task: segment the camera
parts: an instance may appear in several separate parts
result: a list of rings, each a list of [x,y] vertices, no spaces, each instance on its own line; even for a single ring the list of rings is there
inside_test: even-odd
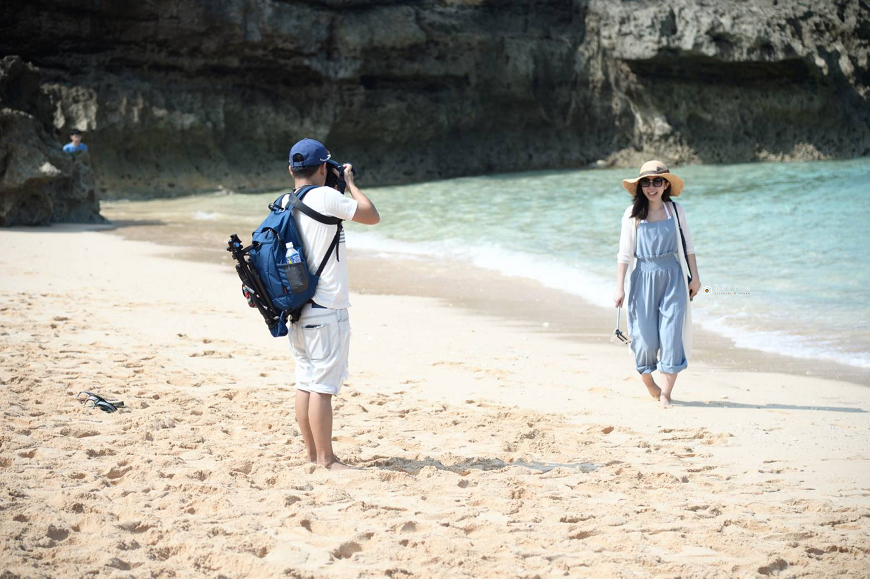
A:
[[[344,175],[345,169],[343,165],[331,159],[326,162],[327,166],[326,186],[334,189],[343,195],[345,192],[347,183],[346,183]],[[356,171],[351,169],[352,173],[356,176]]]

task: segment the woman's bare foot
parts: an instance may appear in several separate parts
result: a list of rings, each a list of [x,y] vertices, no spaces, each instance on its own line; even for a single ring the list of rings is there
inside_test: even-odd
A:
[[[659,399],[660,403],[660,407],[663,409],[667,409],[671,408],[671,401],[670,397],[663,393],[662,392]]]
[[[672,399],[672,393],[678,374],[674,373],[673,374],[661,372],[662,380],[663,378],[664,387],[662,390],[660,398],[660,404],[661,408],[666,409],[671,407]]]
[[[642,374],[641,377],[644,384],[647,388],[650,394],[654,399],[660,399],[661,389],[657,385],[654,380],[651,374]]]

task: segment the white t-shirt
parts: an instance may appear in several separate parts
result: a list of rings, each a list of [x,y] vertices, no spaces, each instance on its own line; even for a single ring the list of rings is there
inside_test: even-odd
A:
[[[350,307],[347,259],[344,230],[342,230],[338,246],[330,255],[329,260],[323,270],[314,296],[312,300],[319,305],[333,309],[342,309]],[[309,269],[312,274],[316,272],[320,265],[335,236],[337,226],[323,224],[296,210],[293,217],[302,238]],[[310,190],[303,198],[303,203],[323,215],[333,216],[346,221],[351,221],[358,207],[358,202],[342,195],[332,188],[323,186]],[[340,260],[336,259],[337,252]]]

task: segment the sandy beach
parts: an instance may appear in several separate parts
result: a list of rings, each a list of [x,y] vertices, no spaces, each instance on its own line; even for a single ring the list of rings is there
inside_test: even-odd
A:
[[[270,337],[261,319],[245,305],[230,265],[189,259],[194,251],[121,238],[117,233],[74,226],[1,230],[0,377],[4,425],[0,434],[0,577],[154,576],[209,577],[450,577],[653,576],[676,577],[832,576],[867,577],[870,564],[870,394],[865,373],[854,371],[837,380],[804,371],[812,363],[794,360],[790,373],[765,372],[755,361],[702,341],[674,391],[675,407],[663,412],[641,385],[627,350],[580,334],[601,334],[589,310],[535,316],[489,307],[469,290],[456,300],[448,271],[430,269],[423,289],[414,286],[413,264],[386,280],[373,256],[350,254],[370,267],[353,269],[351,373],[335,404],[335,452],[357,470],[337,474],[307,463],[293,417],[293,361],[286,341]],[[126,406],[112,415],[84,408],[73,397],[84,389],[123,400]]]

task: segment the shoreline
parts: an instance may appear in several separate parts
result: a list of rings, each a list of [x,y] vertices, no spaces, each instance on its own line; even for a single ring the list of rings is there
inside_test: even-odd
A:
[[[534,331],[555,332],[582,343],[608,343],[614,328],[614,311],[590,303],[581,297],[548,287],[527,278],[513,277],[465,263],[455,262],[440,264],[433,258],[400,256],[380,257],[366,251],[354,250],[352,240],[348,245],[351,291],[384,295],[405,295],[435,298],[467,308],[482,315],[499,317],[508,322],[515,321]],[[701,327],[696,323],[694,327],[693,352],[689,364],[701,362],[720,369],[783,373],[798,376],[813,376],[870,386],[870,370],[830,360],[798,357],[735,346],[731,339]],[[124,213],[120,205],[118,215],[128,218],[102,229],[128,239],[151,241],[176,248],[180,258],[231,265],[229,257],[221,248],[227,239],[196,239],[184,233],[185,224],[156,222],[142,219]],[[168,242],[179,237],[188,243],[183,248]],[[173,235],[160,235],[170,230]],[[624,311],[621,327],[625,327]]]
[[[272,339],[258,315],[245,307],[234,272],[224,264],[187,260],[171,247],[66,226],[0,232],[4,245],[1,320],[0,393],[5,429],[0,439],[4,517],[0,518],[0,571],[24,576],[129,573],[140,575],[357,577],[361,575],[468,577],[640,574],[725,577],[779,573],[863,577],[870,554],[866,432],[870,424],[870,389],[855,384],[813,377],[719,369],[704,363],[691,364],[675,391],[675,408],[663,412],[644,390],[626,352],[608,343],[583,342],[567,332],[489,314],[438,298],[372,294],[373,285],[357,277],[352,312],[351,375],[334,404],[336,454],[358,470],[337,474],[304,462],[304,446],[294,425],[292,356],[285,341]],[[72,399],[82,389],[125,400],[125,407],[113,415],[83,408]]]

